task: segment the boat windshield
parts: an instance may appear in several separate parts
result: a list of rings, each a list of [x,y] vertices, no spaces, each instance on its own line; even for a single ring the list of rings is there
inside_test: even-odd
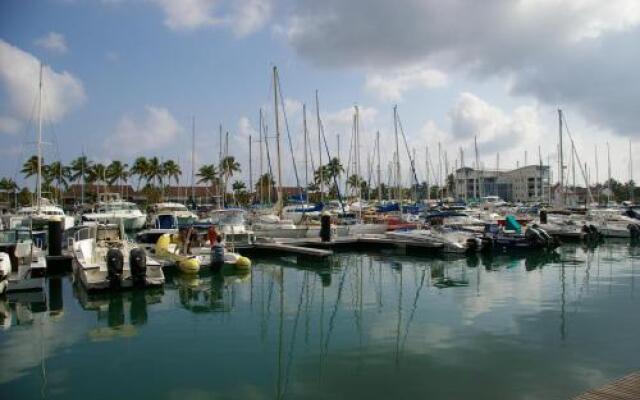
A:
[[[23,230],[8,230],[6,231],[0,231],[0,243],[7,244],[21,242],[30,239],[30,235],[29,231]]]
[[[107,203],[100,206],[97,212],[103,212],[124,211],[133,211],[138,209],[136,205],[132,203],[124,202],[115,202],[113,203]]]
[[[215,211],[211,213],[211,221],[213,224],[224,225],[244,225],[244,212],[240,210],[236,211]]]

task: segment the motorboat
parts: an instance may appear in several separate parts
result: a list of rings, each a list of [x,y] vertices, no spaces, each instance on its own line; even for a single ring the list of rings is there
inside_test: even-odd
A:
[[[160,286],[164,284],[165,279],[160,263],[154,259],[146,255],[144,249],[128,241],[126,237],[123,224],[100,224],[94,223],[85,225],[74,234],[72,245],[74,260],[74,274],[78,281],[89,291],[138,287],[147,287]]]
[[[159,238],[155,248],[155,256],[162,262],[164,266],[175,266],[182,272],[189,274],[196,274],[200,271],[202,267],[211,265],[211,249],[208,247],[191,247],[186,244],[189,238],[184,239],[177,235],[164,234]],[[249,259],[231,251],[224,251],[224,265],[232,265],[240,269],[247,269],[252,265]]]
[[[46,229],[46,227],[49,221],[63,221],[63,229],[66,230],[73,228],[75,221],[74,217],[66,215],[61,207],[49,202],[43,198],[39,207],[37,206],[28,206],[19,208],[13,216],[8,217],[8,222],[4,224],[10,229],[19,226],[30,227],[35,229],[42,228]]]
[[[209,211],[208,217],[202,220],[198,221],[198,225],[203,226],[214,225],[218,233],[222,233],[226,242],[236,246],[240,246],[253,243],[255,239],[255,235],[253,231],[247,227],[245,210],[235,208],[235,209],[230,208],[228,209],[217,209]]]
[[[161,228],[163,224],[163,217],[166,218],[166,216],[173,215],[178,225],[186,225],[195,223],[198,218],[196,214],[187,208],[184,204],[172,202],[165,202],[161,203],[157,203],[152,206],[152,213],[151,226],[155,228]]]
[[[142,229],[145,225],[147,216],[134,203],[121,200],[119,194],[115,193],[101,193],[94,213],[82,214],[82,221],[95,222],[102,224],[120,224],[121,220],[126,231],[134,231]]]
[[[34,243],[29,230],[22,229],[0,231],[0,294],[24,291],[40,291],[44,289],[46,266],[46,261],[44,251]]]
[[[304,238],[307,234],[308,226],[304,225],[295,225],[292,220],[286,220],[280,219],[276,214],[266,214],[264,215],[257,215],[251,227],[257,237],[266,238],[286,238],[290,239],[295,238]]]

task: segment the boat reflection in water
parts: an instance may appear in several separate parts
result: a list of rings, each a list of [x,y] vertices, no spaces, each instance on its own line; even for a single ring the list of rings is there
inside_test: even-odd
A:
[[[89,339],[99,341],[108,340],[118,337],[130,337],[137,334],[136,327],[147,324],[148,318],[148,306],[161,303],[164,292],[161,288],[142,289],[136,290],[101,293],[89,293],[77,284],[74,290],[83,310],[96,313],[97,325],[88,331]]]

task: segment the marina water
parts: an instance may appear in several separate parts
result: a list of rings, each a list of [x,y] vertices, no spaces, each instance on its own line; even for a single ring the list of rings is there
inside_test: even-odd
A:
[[[28,297],[13,303],[1,302],[5,329],[0,332],[0,386],[5,399],[65,398],[232,399],[394,399],[417,398],[544,399],[567,398],[623,375],[640,367],[640,291],[640,247],[629,246],[628,241],[609,241],[594,248],[568,244],[547,255],[441,258],[416,257],[391,251],[387,253],[337,253],[327,264],[283,258],[256,258],[250,275],[205,273],[196,278],[168,273],[165,289],[89,296],[65,277],[49,279],[46,302]]]

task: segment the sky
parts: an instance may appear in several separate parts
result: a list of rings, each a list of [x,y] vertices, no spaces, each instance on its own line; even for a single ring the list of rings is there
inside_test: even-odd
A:
[[[432,175],[445,155],[451,169],[460,163],[462,149],[465,166],[475,166],[474,139],[478,145],[478,163],[485,168],[499,167],[504,169],[530,163],[549,162],[557,180],[558,109],[562,108],[579,159],[595,182],[597,153],[599,181],[607,177],[607,142],[610,146],[611,176],[626,181],[631,176],[640,176],[640,160],[633,160],[639,136],[640,4],[637,0],[483,0],[395,0],[297,0],[4,0],[0,2],[0,175],[24,181],[18,170],[25,159],[36,152],[39,64],[44,62],[43,131],[45,163],[56,159],[67,163],[82,154],[105,164],[116,159],[131,163],[138,155],[178,161],[183,169],[181,183],[191,184],[192,134],[195,130],[195,167],[218,162],[220,125],[229,135],[229,151],[242,165],[237,179],[249,180],[249,139],[253,139],[253,180],[259,174],[258,114],[262,107],[268,131],[270,152],[275,154],[272,68],[277,65],[287,119],[281,115],[281,144],[285,185],[305,181],[303,108],[306,104],[308,130],[312,143],[310,159],[317,165],[318,153],[315,94],[318,90],[319,111],[332,157],[339,153],[345,164],[349,154],[355,105],[360,113],[360,174],[367,177],[376,164],[374,151],[376,132],[380,131],[382,180],[386,181],[395,149],[393,110],[395,104],[407,143],[399,142],[403,179],[409,183],[409,154],[415,151],[418,179],[425,180],[428,148]],[[564,135],[565,159],[569,159],[570,137]],[[585,182],[577,169],[576,183]]]

